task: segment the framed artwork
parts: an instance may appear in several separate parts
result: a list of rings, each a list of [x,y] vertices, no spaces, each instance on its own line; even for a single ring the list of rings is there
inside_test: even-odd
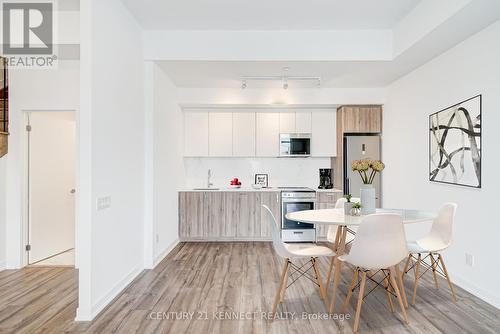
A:
[[[481,143],[482,128],[481,126],[482,96],[478,95],[471,98],[439,111],[429,116],[429,179],[430,181],[477,188],[481,188],[481,164],[482,160]]]
[[[258,185],[263,186],[261,187],[267,188],[268,186],[268,174],[255,174],[255,184]]]

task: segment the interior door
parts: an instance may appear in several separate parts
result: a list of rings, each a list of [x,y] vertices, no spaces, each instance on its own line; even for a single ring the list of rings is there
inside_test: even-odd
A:
[[[28,263],[33,263],[73,248],[75,243],[75,175],[76,157],[75,134],[75,112],[31,112],[29,116],[29,124],[31,128],[29,136],[29,242],[31,249],[28,254]]]

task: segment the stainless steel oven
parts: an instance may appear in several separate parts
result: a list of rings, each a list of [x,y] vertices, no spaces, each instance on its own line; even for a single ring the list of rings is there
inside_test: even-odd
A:
[[[311,134],[303,133],[296,133],[292,134],[280,134],[280,157],[304,157],[310,156],[311,140]]]
[[[282,238],[284,242],[316,242],[316,230],[314,224],[305,223],[293,221],[286,219],[286,214],[292,212],[315,209],[316,197],[316,193],[314,190],[307,188],[302,188],[298,187],[292,189],[288,188],[281,191],[281,226]]]

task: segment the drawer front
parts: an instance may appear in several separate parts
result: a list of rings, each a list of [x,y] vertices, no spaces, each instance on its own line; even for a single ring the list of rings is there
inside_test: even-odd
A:
[[[307,229],[303,230],[282,230],[282,237],[283,241],[288,242],[295,242],[293,241],[302,242],[315,242],[316,240],[316,230],[314,229]]]
[[[320,203],[330,203],[335,204],[335,203],[339,197],[340,198],[342,195],[341,193],[327,192],[317,192],[317,202]]]

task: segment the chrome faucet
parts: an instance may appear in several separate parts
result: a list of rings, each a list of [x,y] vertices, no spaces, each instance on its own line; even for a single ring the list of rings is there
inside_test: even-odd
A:
[[[211,175],[212,177],[211,169],[208,169],[207,182],[207,188],[211,188],[212,185],[213,187],[213,183],[211,181]]]

